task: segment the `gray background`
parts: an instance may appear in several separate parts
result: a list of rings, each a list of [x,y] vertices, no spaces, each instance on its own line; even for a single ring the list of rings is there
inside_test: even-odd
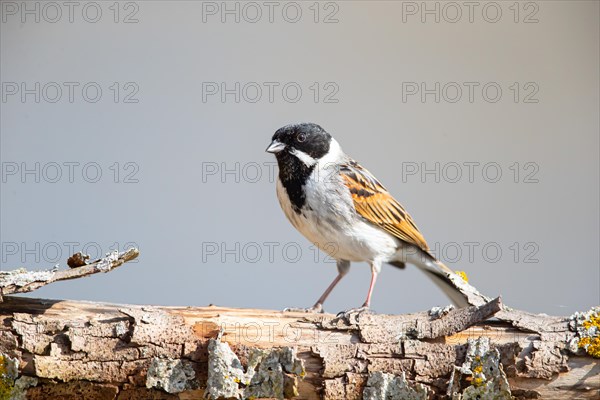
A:
[[[105,275],[47,286],[32,295],[42,297],[145,304],[230,306],[280,309],[287,306],[310,306],[335,275],[335,266],[294,230],[279,209],[271,176],[275,159],[264,151],[277,127],[296,121],[316,121],[334,135],[348,153],[372,171],[411,213],[432,248],[454,269],[466,271],[472,283],[488,295],[502,294],[507,304],[532,311],[563,315],[599,304],[599,3],[595,1],[545,1],[520,3],[517,16],[512,2],[478,2],[470,22],[467,8],[461,5],[461,17],[444,3],[428,2],[427,7],[439,9],[439,23],[434,15],[422,14],[421,2],[355,1],[317,4],[320,11],[316,24],[313,2],[297,2],[303,16],[293,24],[297,4],[276,3],[272,23],[263,2],[261,19],[244,3],[229,2],[227,7],[239,7],[239,24],[232,15],[209,14],[222,2],[162,1],[120,2],[116,24],[113,2],[77,3],[71,23],[65,6],[60,19],[47,3],[27,2],[40,16],[22,14],[21,3],[2,2],[0,78],[3,84],[1,111],[1,270],[19,267],[46,268],[58,263],[64,266],[71,247],[96,255],[135,241],[141,250],[140,260]],[[421,310],[449,302],[414,266],[402,271],[386,267],[372,299],[375,311],[394,313]],[[325,306],[333,312],[363,304],[371,274],[366,264],[356,264]],[[240,97],[202,94],[210,82],[240,83]],[[422,99],[405,91],[424,82],[430,90],[440,83],[439,103],[431,93]],[[9,94],[22,83],[34,89],[40,81],[39,103],[33,95]],[[102,98],[92,103],[93,89],[84,99],[81,88],[91,81],[102,89]],[[284,96],[282,86],[291,82],[303,90],[295,103],[293,86]],[[64,81],[78,83],[71,103]],[[278,83],[271,103],[264,81]],[[125,95],[137,88],[137,103],[125,102]],[[420,173],[439,164],[440,177]],[[62,96],[53,104],[56,93],[52,81],[63,88]],[[471,102],[465,81],[477,85]],[[21,175],[23,168],[34,169],[38,162],[40,173]],[[466,163],[478,163],[470,180]],[[71,183],[67,163],[76,163]],[[494,102],[494,87],[501,87],[502,95]],[[463,87],[462,97],[454,102],[457,86]],[[95,12],[100,7],[102,17],[93,24]],[[256,84],[264,90],[256,103]],[[315,103],[314,82],[321,88]],[[95,183],[96,165],[103,175]],[[56,165],[60,165],[62,176],[56,179]],[[116,99],[114,81],[121,87]],[[463,174],[456,180],[457,164]]]

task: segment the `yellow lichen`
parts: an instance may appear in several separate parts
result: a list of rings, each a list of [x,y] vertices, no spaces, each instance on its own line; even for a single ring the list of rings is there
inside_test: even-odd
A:
[[[471,368],[472,374],[471,385],[477,387],[481,386],[486,383],[486,378],[483,372],[483,366],[481,362],[481,357],[476,356],[473,361]]]
[[[600,358],[600,337],[591,338],[589,337],[584,337],[579,340],[578,347],[580,348],[584,348],[589,355],[595,358]]]
[[[598,314],[590,316],[590,319],[583,322],[583,325],[585,329],[589,329],[592,327],[600,328],[600,315]]]
[[[483,366],[481,357],[478,355],[474,357],[473,362],[471,369],[473,375],[472,377],[471,384],[476,387],[481,386],[486,383],[486,378],[483,372]]]
[[[459,276],[466,282],[468,282],[468,278],[466,272],[464,271],[455,271],[455,273]]]
[[[576,343],[576,347],[585,350],[587,354],[595,358],[600,358],[600,307],[596,307],[585,313],[577,313],[571,318],[575,319],[577,328],[576,329],[579,337]]]

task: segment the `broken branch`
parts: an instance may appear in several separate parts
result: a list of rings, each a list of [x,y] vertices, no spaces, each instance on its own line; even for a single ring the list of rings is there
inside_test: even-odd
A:
[[[0,271],[0,301],[2,301],[2,297],[10,294],[31,292],[41,287],[58,281],[74,279],[102,272],[106,273],[137,257],[140,254],[137,248],[131,248],[124,252],[120,253],[116,251],[109,253],[103,258],[97,260],[89,264],[85,264],[77,267],[66,270],[58,270],[56,267],[48,270],[38,271],[28,271],[24,269],[19,269],[11,271]]]

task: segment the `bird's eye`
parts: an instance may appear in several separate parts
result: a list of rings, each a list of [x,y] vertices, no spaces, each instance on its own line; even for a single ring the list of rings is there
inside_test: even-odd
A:
[[[296,140],[301,143],[305,141],[306,139],[306,135],[304,133],[300,133],[299,135],[298,133]]]

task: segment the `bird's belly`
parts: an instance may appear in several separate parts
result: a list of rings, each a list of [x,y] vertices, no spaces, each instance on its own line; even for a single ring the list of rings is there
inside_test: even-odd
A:
[[[323,216],[314,211],[306,210],[299,214],[292,211],[294,215],[289,219],[299,232],[322,251],[326,253],[333,258],[358,262],[378,259],[384,261],[391,260],[398,247],[397,241],[389,234],[362,221],[349,222],[337,215]]]
[[[332,258],[358,262],[376,260],[387,261],[392,260],[399,244],[398,240],[386,232],[364,221],[356,215],[350,197],[346,199],[338,193],[330,196],[331,191],[315,193],[315,191],[307,190],[306,206],[299,213],[294,210],[284,189],[278,180],[277,193],[280,204],[287,218],[298,231],[312,243]]]

